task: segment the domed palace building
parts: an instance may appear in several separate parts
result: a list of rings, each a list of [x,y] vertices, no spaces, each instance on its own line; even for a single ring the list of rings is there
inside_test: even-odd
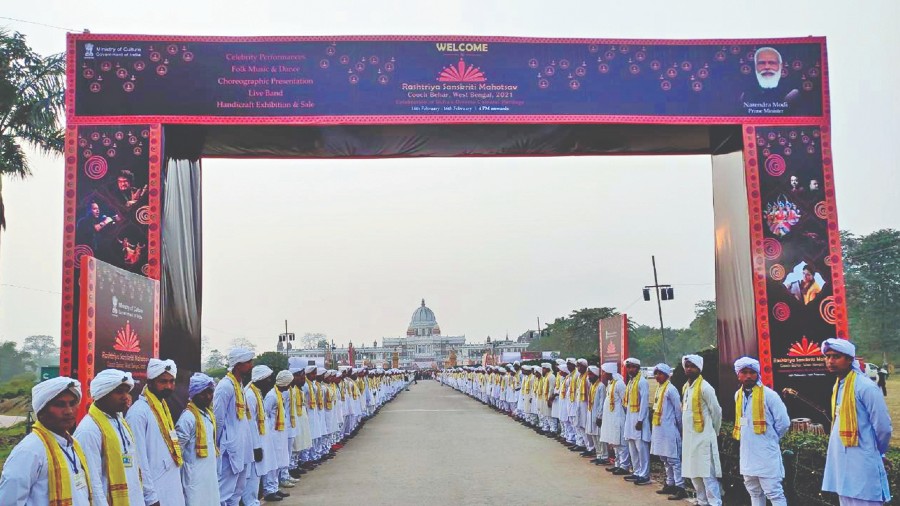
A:
[[[394,349],[400,351],[400,367],[425,369],[442,366],[449,363],[449,356],[452,349],[459,353],[465,345],[465,336],[442,336],[440,327],[432,310],[426,306],[424,298],[412,314],[405,338],[383,338],[383,348],[388,349]]]

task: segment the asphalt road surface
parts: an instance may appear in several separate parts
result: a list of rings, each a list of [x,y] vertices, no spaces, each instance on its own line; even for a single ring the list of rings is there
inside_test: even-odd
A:
[[[292,496],[277,504],[285,506],[318,504],[324,506],[347,505],[557,505],[564,504],[619,505],[676,504],[653,492],[662,486],[656,483],[639,487],[613,476],[550,439],[542,436],[449,387],[441,387],[436,381],[420,381],[388,404],[331,460],[303,476],[295,487],[287,490]]]

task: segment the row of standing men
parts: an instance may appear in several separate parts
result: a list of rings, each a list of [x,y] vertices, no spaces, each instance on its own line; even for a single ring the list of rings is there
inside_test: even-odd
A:
[[[0,476],[0,505],[85,506],[90,505],[199,506],[254,506],[262,501],[281,502],[301,476],[334,456],[346,440],[354,437],[364,423],[408,384],[401,370],[350,368],[329,370],[300,363],[291,357],[288,370],[276,372],[264,365],[253,366],[254,352],[236,347],[228,353],[228,374],[217,383],[206,374],[196,373],[190,379],[187,408],[174,419],[167,402],[174,390],[177,366],[173,360],[150,359],[147,369],[147,383],[132,406],[130,394],[136,383],[130,373],[114,369],[101,370],[90,382],[91,403],[86,416],[76,425],[76,413],[82,397],[80,382],[63,376],[37,384],[32,391],[32,406],[38,420],[30,433],[12,450]]]
[[[687,354],[681,360],[687,380],[680,393],[670,382],[673,369],[663,362],[652,368],[657,387],[653,399],[637,358],[627,358],[621,366],[613,362],[591,367],[585,359],[568,358],[533,366],[516,363],[497,366],[452,368],[441,371],[439,381],[481,401],[547,437],[554,438],[611,473],[637,485],[650,484],[650,455],[656,455],[663,463],[666,475],[664,486],[656,492],[676,501],[687,497],[683,480],[690,478],[699,505],[721,505],[719,437],[723,413],[713,387],[702,378],[703,357]],[[855,358],[855,348],[848,340],[830,339],[822,344],[828,370],[836,376],[832,394],[833,423],[821,490],[837,493],[842,505],[879,505],[891,500],[883,458],[890,440],[892,425],[884,400],[873,381],[854,381],[864,377]],[[788,504],[782,484],[785,473],[780,444],[791,424],[784,402],[775,391],[761,384],[759,360],[743,356],[733,364],[741,388],[735,394],[735,427],[731,435],[740,442],[740,471],[753,505],[765,506],[767,499],[775,506]]]

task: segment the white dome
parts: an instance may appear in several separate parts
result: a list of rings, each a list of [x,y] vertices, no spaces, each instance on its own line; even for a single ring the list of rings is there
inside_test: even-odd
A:
[[[440,329],[438,325],[433,311],[425,305],[424,298],[420,306],[413,312],[408,330],[406,335],[440,335]]]

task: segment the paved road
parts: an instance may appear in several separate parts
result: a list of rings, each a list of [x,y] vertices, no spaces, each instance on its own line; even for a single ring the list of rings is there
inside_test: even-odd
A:
[[[637,487],[611,475],[548,438],[541,437],[510,419],[455,391],[431,381],[421,381],[381,410],[337,456],[303,477],[296,487],[288,490],[293,496],[278,504],[285,506],[318,504],[325,505],[493,505],[533,505],[566,504],[579,500],[592,505],[620,505],[675,504],[654,493],[660,485]]]

